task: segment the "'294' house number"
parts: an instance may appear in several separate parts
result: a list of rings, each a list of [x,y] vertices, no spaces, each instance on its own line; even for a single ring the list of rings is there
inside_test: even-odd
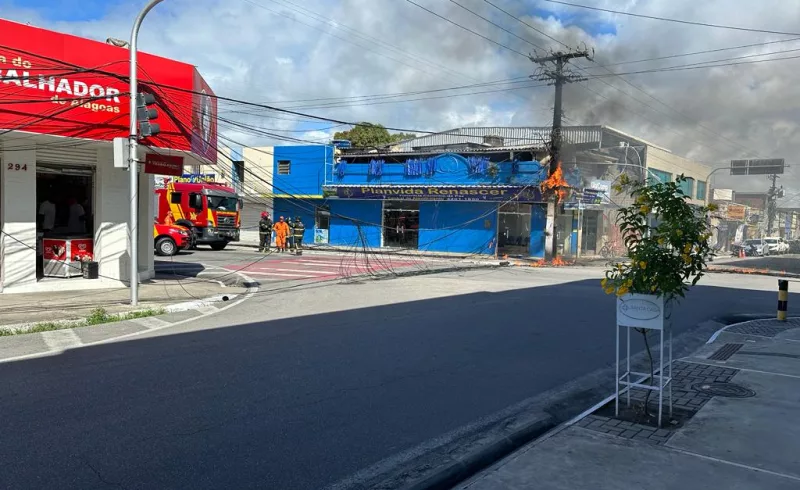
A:
[[[27,164],[25,164],[19,165],[21,164],[8,163],[7,166],[7,170],[12,171],[26,171],[29,169],[28,168]]]

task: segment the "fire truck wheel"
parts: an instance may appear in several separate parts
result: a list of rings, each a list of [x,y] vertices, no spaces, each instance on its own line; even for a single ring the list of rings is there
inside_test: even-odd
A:
[[[218,243],[214,243],[210,244],[210,247],[215,251],[220,251],[225,249],[228,243],[226,242],[216,242]]]
[[[176,254],[178,250],[176,243],[171,238],[167,237],[162,237],[157,240],[155,248],[156,253],[160,256],[172,256]]]

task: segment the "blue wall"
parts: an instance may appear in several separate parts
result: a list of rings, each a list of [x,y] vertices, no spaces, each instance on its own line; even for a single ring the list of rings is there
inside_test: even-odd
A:
[[[382,201],[337,200],[333,199],[327,202],[330,206],[331,218],[329,241],[330,245],[347,246],[365,246],[377,248],[381,246],[382,226]]]
[[[419,249],[429,251],[451,252],[483,254],[495,254],[497,228],[497,204],[488,202],[461,202],[444,201],[440,202],[420,202],[420,216]]]
[[[496,184],[539,183],[546,175],[547,166],[543,167],[536,161],[519,162],[517,173],[512,173],[512,162],[499,162],[499,174],[493,178],[485,174],[475,175],[470,174],[464,157],[457,154],[447,153],[436,156],[435,171],[432,175],[406,176],[405,163],[384,163],[381,176],[369,176],[369,164],[347,162],[344,167],[344,174],[340,176],[338,171],[334,168],[332,184],[391,184],[432,185],[451,184],[455,185],[474,184]],[[382,158],[376,155],[377,160]]]
[[[304,146],[274,146],[274,159],[272,172],[273,176],[273,194],[310,195],[322,195],[322,186],[325,182],[326,162],[330,173],[330,165],[333,160],[333,146],[308,145]],[[281,160],[291,161],[290,174],[281,176],[278,172],[278,165]]]
[[[303,236],[303,240],[305,244],[313,243],[316,208],[317,201],[321,204],[323,200],[299,200],[282,198],[275,198],[273,214],[270,218],[276,223],[281,215],[294,221],[295,217],[299,216],[305,226],[305,231]]]

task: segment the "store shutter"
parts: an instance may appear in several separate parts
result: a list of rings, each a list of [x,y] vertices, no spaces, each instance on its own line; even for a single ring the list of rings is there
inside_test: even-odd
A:
[[[62,146],[52,145],[54,146],[37,145],[36,152],[36,159],[38,163],[64,164],[69,165],[85,165],[96,166],[97,162],[97,149],[75,148],[70,148]]]

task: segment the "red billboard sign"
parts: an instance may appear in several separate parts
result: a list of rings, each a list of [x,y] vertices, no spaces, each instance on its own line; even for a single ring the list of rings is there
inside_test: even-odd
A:
[[[152,154],[147,154],[145,159],[144,172],[150,174],[180,176],[183,174],[184,160],[182,156],[175,156]]]
[[[111,140],[115,137],[127,137],[129,131],[128,64],[129,50],[112,45],[0,19],[0,129],[100,140]],[[142,141],[151,146],[190,151],[216,162],[216,100],[207,84],[192,65],[144,53],[138,53],[140,89],[155,95],[161,134]]]

